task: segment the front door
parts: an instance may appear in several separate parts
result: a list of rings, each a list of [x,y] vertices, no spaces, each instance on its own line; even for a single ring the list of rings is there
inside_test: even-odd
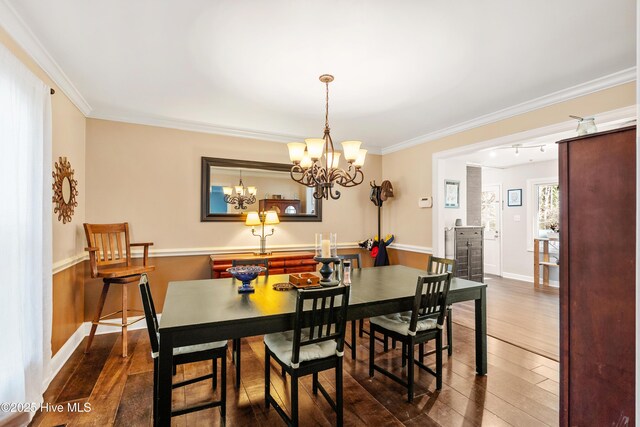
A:
[[[485,274],[501,275],[501,213],[502,209],[501,202],[501,185],[485,185],[482,191],[482,205],[481,210],[482,224],[484,227],[484,270]]]

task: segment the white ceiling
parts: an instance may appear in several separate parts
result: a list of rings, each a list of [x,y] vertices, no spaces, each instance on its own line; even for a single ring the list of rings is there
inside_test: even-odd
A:
[[[321,136],[324,122],[324,88],[317,77],[324,72],[336,75],[330,87],[330,123],[334,140],[361,139],[367,148],[385,148],[549,94],[634,67],[636,44],[635,0],[547,0],[532,2],[505,0],[414,1],[328,0],[322,2],[273,0],[197,0],[162,2],[151,0],[120,0],[98,1],[76,0],[3,0],[11,6],[91,107],[90,116],[142,122],[149,119],[187,122],[274,135],[274,139]]]

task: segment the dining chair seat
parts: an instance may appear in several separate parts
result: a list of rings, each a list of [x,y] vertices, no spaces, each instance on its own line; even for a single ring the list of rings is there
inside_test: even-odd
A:
[[[173,355],[175,356],[185,354],[197,353],[198,352],[216,349],[224,347],[228,344],[226,340],[224,341],[219,341],[208,343],[179,347],[173,348]],[[154,359],[158,357],[158,352],[152,352],[152,356]],[[159,343],[160,337],[157,333]]]
[[[370,318],[370,322],[386,329],[394,331],[402,335],[410,335],[409,330],[411,318],[411,312],[407,315],[403,315],[400,313],[394,313],[394,314]],[[437,327],[437,319],[429,318],[430,319],[419,320],[416,325],[416,331],[424,331],[434,329]]]
[[[293,346],[294,330],[269,334],[264,336],[264,342],[275,356],[275,357],[288,366],[292,366],[291,362],[293,351]],[[337,344],[335,340],[331,340],[305,346],[300,348],[299,359],[299,363],[308,361],[321,359],[336,355]],[[309,329],[301,330],[301,338],[304,342],[309,339]]]

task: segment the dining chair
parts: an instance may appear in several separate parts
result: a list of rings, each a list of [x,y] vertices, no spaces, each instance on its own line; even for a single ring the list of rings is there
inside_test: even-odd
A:
[[[217,389],[217,361],[221,358],[221,375],[220,400],[171,411],[172,417],[210,408],[219,407],[223,423],[226,416],[226,366],[227,340],[202,344],[173,348],[173,365],[175,366],[189,363],[212,360],[212,373],[172,384],[172,389],[185,386],[208,379],[212,379],[212,390]],[[154,366],[153,413],[153,420],[157,415],[158,394],[159,342],[159,326],[156,312],[150,289],[149,281],[146,274],[142,274],[139,283],[140,290],[151,347]]]
[[[427,267],[427,272],[434,274],[441,274],[449,272],[455,275],[455,259],[450,259],[431,256],[430,257]],[[447,350],[448,356],[451,356],[453,352],[452,319],[452,305],[448,305],[446,313],[446,328],[447,344],[442,348]],[[431,354],[431,352],[425,354],[423,345],[422,344],[419,350],[419,356],[422,363],[425,355]]]
[[[272,405],[288,426],[299,426],[298,393],[298,381],[302,376],[312,375],[312,391],[315,396],[319,390],[336,413],[336,426],[343,426],[343,351],[350,286],[337,286],[337,287],[315,290],[297,290],[296,311],[293,330],[265,335],[265,405],[267,409]],[[287,415],[284,410],[270,394],[270,358],[273,358],[291,378],[291,416]],[[335,401],[331,398],[326,390],[319,382],[318,372],[335,369]],[[306,305],[308,311],[303,311]]]
[[[451,272],[438,275],[418,276],[413,306],[409,315],[397,314],[374,317],[370,319],[369,377],[374,377],[374,371],[378,371],[407,388],[408,392],[408,402],[412,402],[414,395],[414,365],[436,376],[436,389],[440,390],[442,386],[442,331],[446,309],[446,300],[450,285]],[[375,364],[375,335],[377,331],[402,343],[402,352],[403,366],[407,366],[407,381]],[[436,343],[436,367],[435,371],[425,365],[422,361],[414,359],[415,346],[434,339]]]
[[[427,266],[427,271],[432,274],[442,274],[448,272],[455,274],[455,260],[452,259],[430,256]],[[446,313],[446,328],[447,344],[443,346],[443,350],[446,349],[449,357],[451,356],[453,351],[452,322],[452,305],[448,305]],[[435,350],[430,351],[425,353],[424,344],[421,344],[419,348],[419,359],[422,363],[424,361],[424,357],[433,354]],[[396,346],[395,339],[392,343],[394,350]]]
[[[89,353],[98,325],[120,326],[122,333],[122,357],[128,357],[128,342],[127,331],[129,326],[143,319],[142,315],[129,321],[129,313],[135,313],[140,314],[140,310],[128,309],[128,284],[138,282],[142,274],[155,270],[154,266],[148,264],[148,257],[149,247],[154,243],[130,243],[129,229],[128,222],[115,224],[83,224],[87,243],[85,250],[89,252],[89,261],[91,278],[102,278],[103,285],[85,349],[85,353]],[[102,313],[109,289],[112,285],[121,285],[121,310],[104,315]],[[131,251],[131,247],[143,247],[143,254],[142,265],[133,265]],[[111,317],[120,313],[120,320]]]
[[[241,339],[237,338],[232,340],[232,360],[236,367],[236,375],[235,386],[239,390],[241,377],[240,378],[241,368]],[[258,258],[254,259],[236,259],[232,260],[232,266],[235,267],[237,266],[252,265],[262,266],[266,268],[265,275],[268,276],[269,274],[269,260],[265,258]]]

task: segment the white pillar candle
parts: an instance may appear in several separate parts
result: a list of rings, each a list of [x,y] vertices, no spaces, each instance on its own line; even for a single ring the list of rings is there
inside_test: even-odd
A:
[[[330,241],[329,239],[324,239],[322,240],[321,249],[321,254],[322,258],[331,258]]]

